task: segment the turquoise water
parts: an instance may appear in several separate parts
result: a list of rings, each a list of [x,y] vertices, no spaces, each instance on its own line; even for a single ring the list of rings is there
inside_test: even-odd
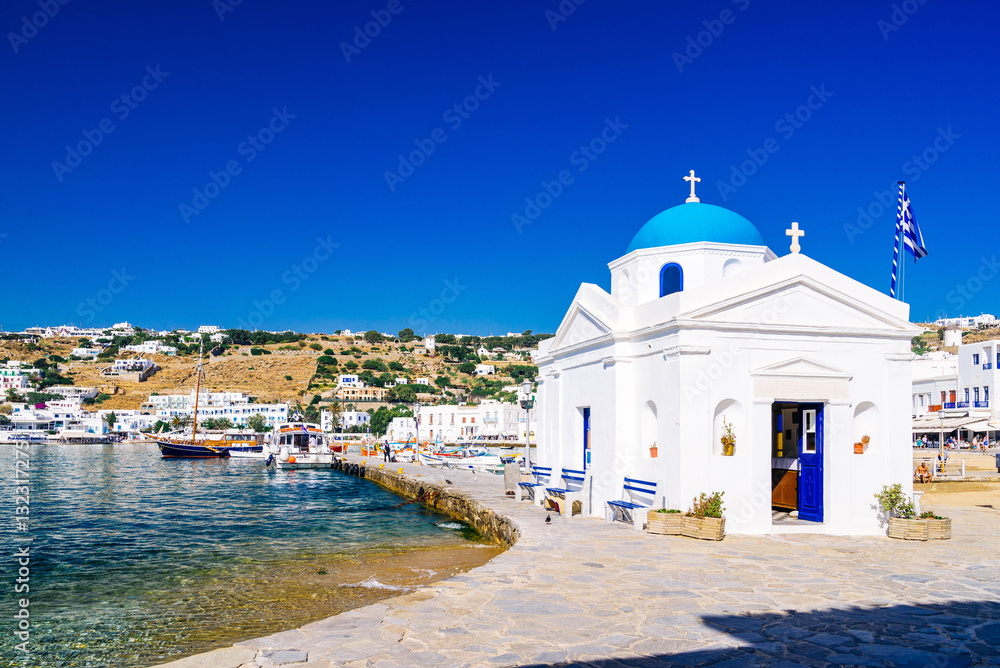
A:
[[[265,635],[364,604],[391,591],[411,562],[417,572],[421,553],[469,544],[470,529],[416,503],[393,509],[403,500],[371,483],[332,470],[270,471],[254,460],[162,460],[155,445],[41,445],[29,447],[31,494],[28,532],[16,531],[13,446],[0,446],[0,469],[6,484],[0,539],[5,554],[0,566],[0,635],[0,666],[142,666],[254,636]],[[26,657],[13,648],[14,615],[22,595],[30,598],[30,655]],[[18,567],[12,554],[23,545],[30,545],[30,594],[14,594]]]

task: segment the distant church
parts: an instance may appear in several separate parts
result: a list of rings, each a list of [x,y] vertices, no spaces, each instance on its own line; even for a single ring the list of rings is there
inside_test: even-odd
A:
[[[908,322],[909,307],[801,254],[798,224],[790,226],[791,253],[779,257],[767,247],[755,226],[735,212],[698,201],[693,170],[687,178],[692,190],[685,203],[657,214],[636,233],[623,256],[611,262],[611,294],[592,284],[582,284],[553,338],[542,342],[533,356],[539,367],[537,454],[538,464],[589,471],[592,479],[591,514],[603,517],[607,500],[621,499],[624,476],[661,481],[666,506],[686,510],[698,492],[724,491],[728,532],[743,533],[815,532],[837,534],[881,534],[872,496],[885,484],[901,482],[908,494],[912,491],[910,416],[910,339],[921,331]],[[728,425],[736,441],[730,455],[720,442]],[[854,452],[863,435],[870,439],[862,454]]]

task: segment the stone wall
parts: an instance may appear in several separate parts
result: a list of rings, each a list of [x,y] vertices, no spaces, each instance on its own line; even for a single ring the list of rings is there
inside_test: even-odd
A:
[[[510,547],[520,538],[520,532],[516,524],[510,519],[447,487],[430,483],[425,480],[416,479],[385,469],[348,462],[358,469],[349,471],[358,476],[370,480],[395,493],[407,498],[414,499],[426,497],[423,502],[429,507],[463,521],[472,526],[486,538],[505,547]]]

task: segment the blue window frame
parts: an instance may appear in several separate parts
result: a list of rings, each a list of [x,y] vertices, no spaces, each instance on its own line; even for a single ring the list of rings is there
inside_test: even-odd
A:
[[[679,264],[674,263],[670,263],[663,266],[660,273],[660,298],[683,290],[683,271]]]
[[[974,365],[978,365],[979,363],[979,354],[973,354],[973,363]]]

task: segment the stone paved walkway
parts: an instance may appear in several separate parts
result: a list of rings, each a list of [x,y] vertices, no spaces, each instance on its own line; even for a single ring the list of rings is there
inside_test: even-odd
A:
[[[608,525],[596,518],[545,520],[546,511],[503,495],[502,477],[432,469],[406,464],[406,473],[437,484],[447,477],[452,487],[514,519],[521,528],[521,541],[487,565],[420,590],[302,627],[170,664],[174,668],[241,668],[360,666],[374,667],[551,665],[632,666],[689,665],[736,666],[959,666],[1000,664],[1000,511],[983,507],[952,512],[954,537],[951,541],[910,542],[878,538],[848,538],[797,534],[757,537],[727,536],[722,543],[640,533],[623,524]]]

